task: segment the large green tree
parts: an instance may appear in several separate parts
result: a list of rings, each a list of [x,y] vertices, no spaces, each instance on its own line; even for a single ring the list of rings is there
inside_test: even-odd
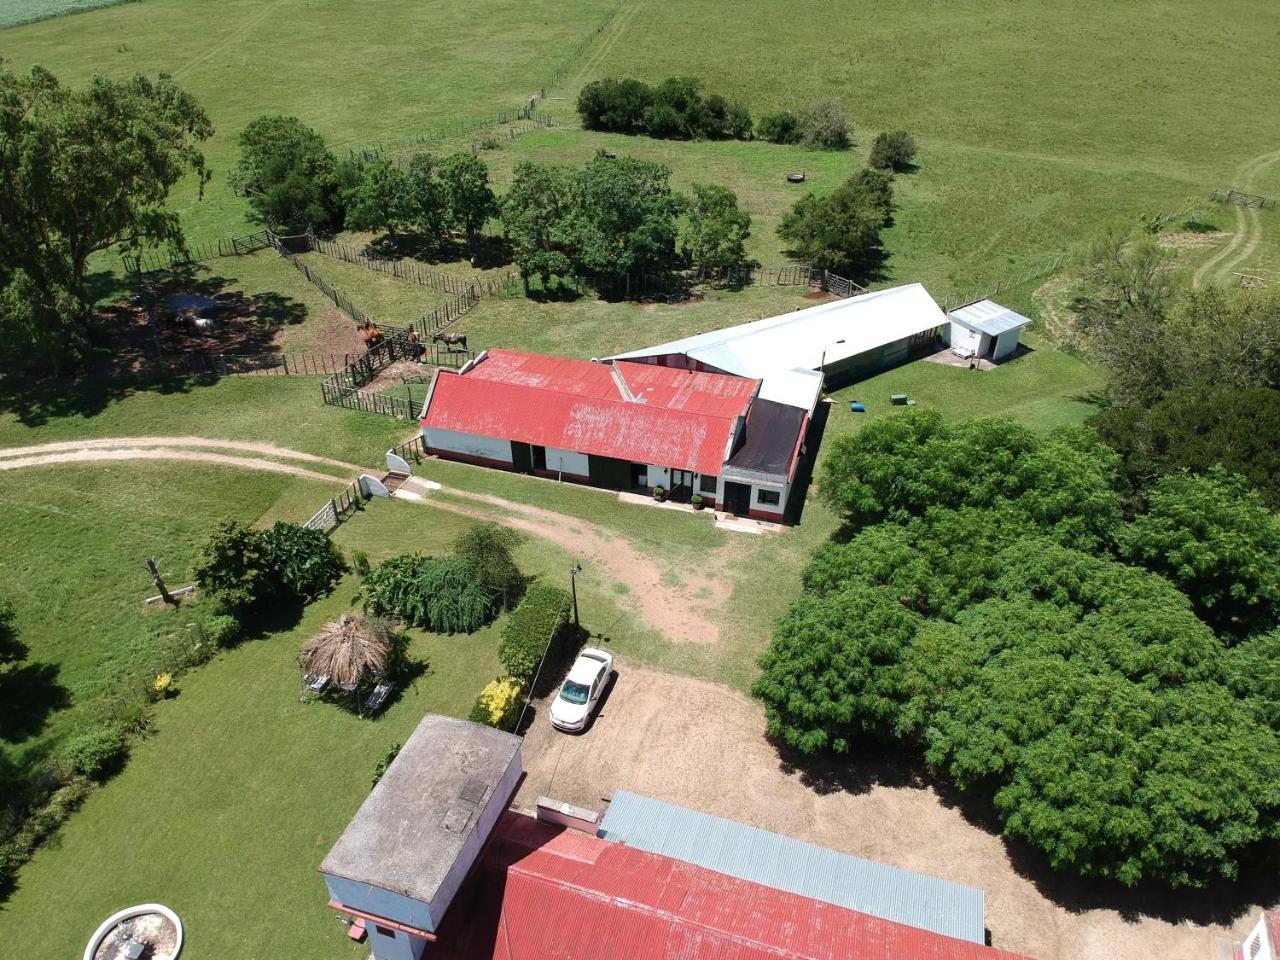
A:
[[[506,236],[513,246],[515,260],[527,285],[528,279],[535,276],[540,277],[544,289],[549,287],[553,276],[566,275],[572,268],[564,249],[564,221],[567,215],[569,186],[567,173],[561,167],[523,162],[515,167],[512,185],[502,201],[501,217]]]
[[[210,175],[199,145],[214,131],[208,117],[195,100],[164,73],[154,80],[140,75],[122,82],[94,76],[84,89],[70,89],[41,67],[21,76],[0,66],[0,347],[10,368],[23,361],[55,370],[86,341],[91,302],[85,279],[92,255],[111,248],[130,250],[165,244],[181,248],[185,239],[177,215],[165,205],[172,186],[190,174],[202,189]]]
[[[727,188],[717,185],[695,184],[692,189],[692,197],[688,209],[688,226],[685,248],[688,255],[698,267],[720,269],[740,266],[747,261],[745,242],[750,236],[751,215],[739,208],[736,194]]]
[[[294,116],[261,116],[249,123],[240,135],[241,160],[227,175],[233,186],[246,195],[255,214],[264,222],[274,222],[283,229],[301,229],[308,225],[337,226],[343,222],[342,195],[355,184],[348,182],[349,171],[341,165],[320,135]]]
[[[820,269],[858,271],[867,265],[880,248],[880,231],[890,223],[893,207],[892,174],[884,170],[864,169],[851,177],[829,195],[806,194],[783,218],[778,228],[778,235],[790,244],[797,255]]]
[[[387,161],[377,161],[366,166],[359,181],[347,194],[345,200],[345,223],[348,229],[361,230],[385,230],[393,236],[415,222],[414,200],[408,175],[399,166]]]
[[[465,234],[469,253],[474,253],[476,239],[487,221],[499,212],[497,200],[490,186],[487,166],[479,157],[467,152],[461,152],[445,158],[438,167],[437,175],[442,186],[449,225]]]
[[[670,189],[670,169],[659,163],[627,157],[596,157],[569,179],[569,212],[565,222],[566,243],[575,267],[585,273],[616,281],[639,272],[668,270],[673,261],[678,230],[677,218],[683,207],[681,199]]]

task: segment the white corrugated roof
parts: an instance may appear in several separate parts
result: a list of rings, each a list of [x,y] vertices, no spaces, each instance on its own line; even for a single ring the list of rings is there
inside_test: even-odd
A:
[[[984,299],[950,312],[947,317],[965,327],[993,337],[1031,323],[1030,319],[1019,314],[988,299]]]
[[[946,317],[922,284],[914,283],[853,297],[617,355],[608,359],[633,360],[668,354],[683,354],[727,373],[763,380],[760,397],[791,405],[810,407],[822,381],[817,369],[896,341],[946,324]]]

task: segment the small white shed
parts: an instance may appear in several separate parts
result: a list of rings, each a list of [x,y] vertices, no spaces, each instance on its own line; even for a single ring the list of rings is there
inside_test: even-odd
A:
[[[1014,352],[1019,343],[1020,332],[1031,320],[988,299],[984,299],[947,313],[950,324],[950,344],[954,352],[963,356],[974,356],[995,361],[1001,360]]]

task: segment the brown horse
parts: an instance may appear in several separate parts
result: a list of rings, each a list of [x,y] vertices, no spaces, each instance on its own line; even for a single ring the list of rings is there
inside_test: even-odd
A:
[[[433,335],[433,341],[442,343],[451,349],[456,346],[463,350],[467,350],[467,334],[438,332]]]

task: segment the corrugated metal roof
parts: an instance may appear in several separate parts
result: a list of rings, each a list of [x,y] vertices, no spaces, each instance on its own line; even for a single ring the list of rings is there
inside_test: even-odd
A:
[[[675,859],[611,843],[510,812],[503,819],[467,911],[456,910],[448,916],[430,953],[446,960],[560,960],[780,960],[1020,960],[1016,955],[892,922],[712,871]]]
[[[625,353],[610,358],[623,360],[682,354],[727,373],[763,380],[762,397],[811,409],[813,394],[805,395],[805,382],[794,378],[795,371],[814,370],[946,324],[946,317],[922,285],[917,283],[882,290]]]
[[[619,790],[615,794],[600,827],[602,838],[675,858],[729,875],[943,935],[977,943],[985,942],[984,896],[981,890],[848,855],[722,818]]]
[[[486,359],[463,374],[440,371],[421,422],[423,427],[555,448],[715,475],[720,471],[736,417],[746,413],[758,381],[723,375],[629,365],[623,376],[629,393],[644,400],[626,400],[608,365],[494,350]]]
[[[963,326],[991,336],[996,336],[1031,323],[1030,319],[990,300],[984,299],[949,312],[948,317]]]

